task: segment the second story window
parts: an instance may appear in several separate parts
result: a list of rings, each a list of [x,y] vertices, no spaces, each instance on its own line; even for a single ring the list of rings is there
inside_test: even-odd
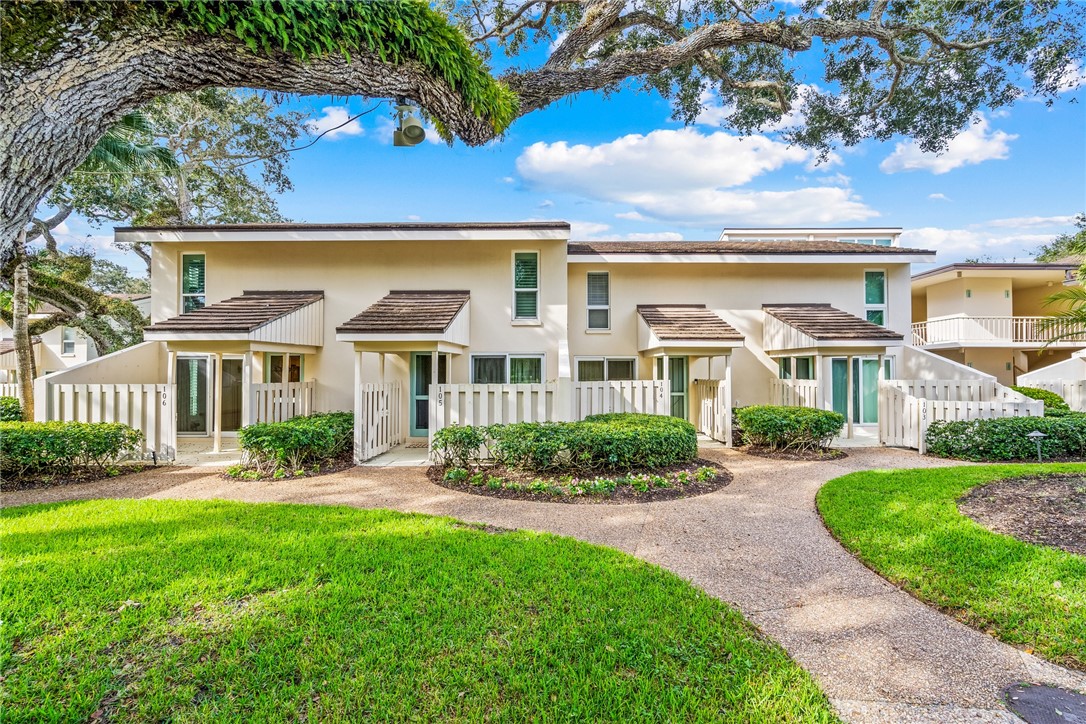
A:
[[[865,315],[867,320],[883,327],[886,323],[887,293],[886,284],[886,272],[881,270],[869,270],[864,272]]]
[[[61,354],[66,355],[75,355],[76,340],[77,338],[75,329],[70,327],[62,327]]]
[[[610,330],[609,301],[609,272],[588,272],[587,277],[587,326],[589,330]]]
[[[513,320],[539,320],[539,254],[535,252],[515,252],[513,274],[514,279],[513,302]]]
[[[201,254],[183,254],[182,258],[181,271],[181,304],[182,312],[185,313],[206,307],[205,274],[205,256]]]

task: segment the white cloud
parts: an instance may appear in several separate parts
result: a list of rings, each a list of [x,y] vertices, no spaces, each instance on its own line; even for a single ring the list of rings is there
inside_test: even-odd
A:
[[[1040,216],[1022,217],[1014,217],[992,220],[984,225],[999,228],[1010,228],[1021,229],[1035,227],[1058,227],[1069,226],[1073,224],[1075,220],[1075,215],[1067,215],[1063,216],[1052,216],[1044,217]]]
[[[891,174],[904,171],[925,170],[937,175],[944,174],[961,166],[978,164],[984,161],[1006,159],[1009,154],[1009,144],[1019,136],[998,130],[990,131],[988,119],[980,117],[974,124],[949,142],[947,149],[941,154],[922,152],[916,142],[905,142],[896,144],[894,152],[882,161],[879,167],[881,171]]]
[[[501,182],[507,184],[511,184],[515,183],[515,178],[510,176],[505,176],[500,179]]]
[[[611,226],[603,223],[584,221],[571,221],[571,239],[578,241],[681,241],[684,237],[678,232],[639,232],[623,234],[605,233],[611,231]]]
[[[932,200],[951,201],[948,197],[942,193],[933,193],[928,195],[928,199]]]
[[[689,128],[678,130],[658,130],[646,135],[632,134],[595,146],[540,142],[527,147],[515,163],[522,178],[533,187],[577,194],[594,200],[623,203],[633,208],[619,218],[664,220],[675,223],[706,224],[830,224],[867,219],[878,215],[848,188],[824,187],[769,191],[735,190],[760,175],[779,169],[788,164],[804,164],[812,158],[811,152],[761,136],[742,138],[722,132],[707,134]],[[847,177],[830,177],[833,183],[847,182]]]
[[[1058,85],[1058,90],[1062,93],[1076,90],[1086,84],[1086,66],[1080,61],[1075,61],[1071,67],[1062,76]]]
[[[903,230],[900,240],[901,246],[934,250],[938,253],[938,264],[952,263],[969,257],[990,256],[1003,259],[1028,260],[1036,248],[1052,239],[1051,234],[1025,234],[1001,232],[997,230],[972,228],[960,229],[948,229],[936,227],[923,227]]]
[[[635,211],[628,212],[615,213],[616,218],[627,220],[644,221],[650,220],[641,214]]]
[[[538,204],[538,208],[549,208],[554,206],[554,200],[546,199]]]
[[[364,135],[364,130],[357,118],[349,121],[351,115],[345,106],[330,106],[322,108],[322,115],[306,121],[304,125],[307,131],[314,136],[325,132],[323,138],[331,140],[342,137]]]
[[[419,215],[413,214],[405,216],[406,220],[411,221],[419,221],[423,218]]]

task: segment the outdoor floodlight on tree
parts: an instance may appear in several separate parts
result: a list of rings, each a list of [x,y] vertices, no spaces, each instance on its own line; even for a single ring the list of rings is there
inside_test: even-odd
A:
[[[398,127],[393,133],[394,146],[414,146],[422,142],[425,138],[425,129],[417,116],[411,114],[412,106],[406,103],[403,99],[399,99],[396,109]]]

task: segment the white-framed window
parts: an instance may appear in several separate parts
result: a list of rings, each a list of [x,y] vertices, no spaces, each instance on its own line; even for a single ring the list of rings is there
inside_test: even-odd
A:
[[[803,356],[799,357],[784,357],[778,358],[778,367],[779,379],[787,380],[791,379],[802,380],[810,380],[814,379],[814,358],[810,356]]]
[[[301,382],[304,375],[304,355],[297,354],[265,353],[264,358],[264,381],[271,383],[294,382]]]
[[[576,362],[576,379],[580,382],[616,381],[629,381],[636,380],[636,359],[620,357],[577,357]]]
[[[480,354],[471,356],[471,380],[473,384],[526,384],[541,383],[543,379],[544,355],[504,354]]]
[[[893,245],[893,240],[890,238],[842,238],[840,241],[859,244],[876,246],[889,247]]]
[[[864,270],[864,286],[865,316],[868,321],[881,326],[886,326],[887,298],[886,275],[885,270]]]
[[[205,254],[181,254],[181,312],[186,313],[203,308],[206,304]]]
[[[610,309],[609,272],[587,272],[587,329],[592,330],[610,330]]]
[[[74,355],[76,351],[76,347],[77,333],[75,329],[71,327],[63,327],[61,334],[61,355]]]
[[[539,253],[522,251],[513,253],[513,320],[539,320]]]

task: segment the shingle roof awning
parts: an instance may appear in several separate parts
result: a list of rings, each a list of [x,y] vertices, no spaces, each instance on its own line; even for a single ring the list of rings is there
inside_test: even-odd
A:
[[[814,347],[823,345],[838,346],[848,345],[884,347],[903,343],[903,335],[827,304],[765,304],[763,309],[766,314],[763,347],[768,351]]]
[[[640,319],[638,339],[640,352],[678,347],[689,349],[705,348],[710,349],[730,348],[743,345],[743,335],[731,325],[703,304],[662,304],[658,305],[637,305],[637,311]]]
[[[145,329],[145,338],[151,340],[194,339],[234,339],[317,346],[322,345],[324,291],[244,291],[241,296],[233,297],[153,324]]]
[[[392,290],[384,297],[336,328],[337,340],[360,342],[396,342],[411,341],[439,343],[444,342],[467,347],[469,333],[468,314],[469,292],[465,290]]]
[[[707,242],[685,241],[639,241],[627,242],[611,241],[589,242],[570,242],[566,248],[569,256],[615,254],[654,254],[658,255],[703,254],[774,255],[834,254],[867,256],[872,255],[900,255],[935,254],[931,251],[900,247],[873,246],[849,242],[822,240],[805,240],[801,241],[717,241]]]

